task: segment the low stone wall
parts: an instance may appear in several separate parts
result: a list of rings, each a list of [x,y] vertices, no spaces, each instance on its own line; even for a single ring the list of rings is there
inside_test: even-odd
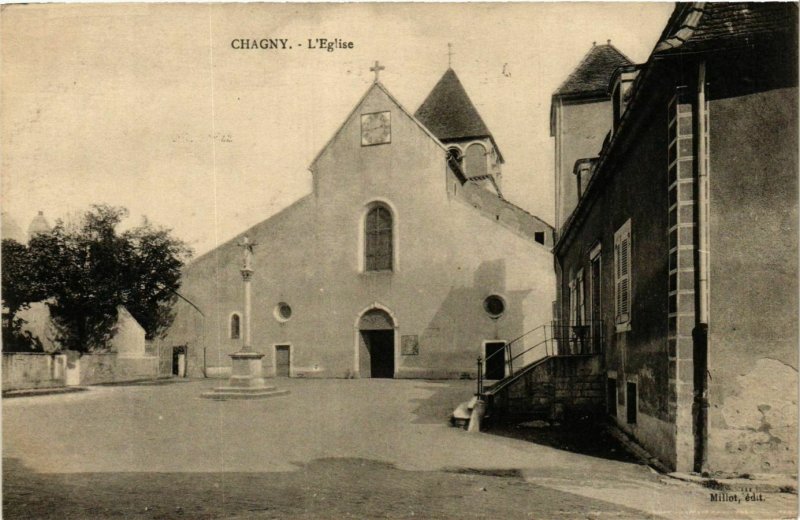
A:
[[[78,361],[80,368],[80,385],[87,385],[138,380],[158,377],[158,357],[150,357],[130,358],[120,357],[115,353],[103,353],[101,354],[89,354],[81,356]]]
[[[35,353],[3,353],[2,360],[2,390],[16,390],[61,387],[66,385],[66,356],[59,354]]]
[[[566,420],[603,415],[605,407],[604,379],[600,356],[560,356],[549,358],[533,367],[520,378],[495,394],[492,404],[492,416],[498,419],[535,418],[554,420]]]

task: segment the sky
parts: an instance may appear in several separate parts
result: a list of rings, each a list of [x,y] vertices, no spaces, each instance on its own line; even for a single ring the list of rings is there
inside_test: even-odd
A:
[[[578,3],[428,4],[243,4],[11,5],[0,11],[0,143],[3,210],[24,229],[40,209],[51,223],[102,203],[123,206],[131,213],[126,225],[137,225],[143,216],[172,230],[200,255],[277,212],[312,190],[309,165],[375,79],[370,67],[376,59],[385,67],[379,79],[407,110],[415,111],[448,67],[448,43],[452,43],[452,66],[504,154],[503,191],[509,200],[553,224],[553,140],[549,135],[550,97],[594,43],[610,42],[635,62],[646,61],[673,8],[673,3]],[[238,50],[231,47],[234,39],[286,38],[292,49]],[[308,49],[308,39],[353,41],[353,49]]]

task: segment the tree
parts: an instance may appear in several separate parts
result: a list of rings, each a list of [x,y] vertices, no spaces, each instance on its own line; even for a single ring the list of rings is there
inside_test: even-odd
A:
[[[2,298],[3,302],[2,323],[2,332],[3,350],[8,351],[21,351],[42,350],[42,344],[31,333],[23,330],[25,321],[17,316],[18,312],[29,307],[30,303],[42,300],[47,297],[45,287],[32,275],[30,251],[27,246],[11,239],[3,239],[0,254],[2,261]]]
[[[48,304],[57,333],[56,338],[63,348],[83,352],[107,350],[115,332],[114,328],[117,318],[117,306],[124,305],[144,329],[148,340],[161,335],[175,318],[172,309],[180,283],[180,271],[192,252],[183,242],[171,236],[169,230],[155,227],[145,219],[141,225],[120,234],[116,229],[128,213],[124,208],[96,204],[75,224],[69,227],[59,220],[49,233],[39,234],[31,240],[29,247],[33,275],[51,299]]]

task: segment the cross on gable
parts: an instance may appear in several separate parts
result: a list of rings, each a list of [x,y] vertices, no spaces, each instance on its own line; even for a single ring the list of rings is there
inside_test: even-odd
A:
[[[453,54],[452,48],[452,44],[450,43],[448,43],[448,67],[451,67],[452,65],[452,57],[454,53]]]
[[[371,71],[375,73],[375,82],[379,81],[379,74],[381,70],[385,70],[385,67],[380,65],[378,61],[376,59],[374,66],[370,68],[370,72]]]

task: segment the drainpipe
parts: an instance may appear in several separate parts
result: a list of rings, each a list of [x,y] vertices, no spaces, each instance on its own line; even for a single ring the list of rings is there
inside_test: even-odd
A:
[[[697,235],[698,239],[697,252],[697,295],[698,299],[696,325],[693,335],[694,344],[693,355],[694,372],[695,418],[695,471],[703,471],[707,466],[708,418],[708,326],[709,303],[708,296],[709,288],[708,265],[708,194],[707,139],[708,133],[706,99],[706,61],[701,59],[698,67],[697,108],[698,121],[697,128],[698,137],[697,170]]]

